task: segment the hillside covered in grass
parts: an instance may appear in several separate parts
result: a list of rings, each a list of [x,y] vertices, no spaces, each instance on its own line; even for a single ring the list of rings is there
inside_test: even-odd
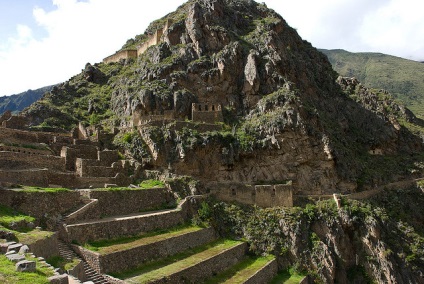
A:
[[[369,87],[379,89],[384,89],[388,91],[397,99],[402,102],[420,118],[424,118],[424,63],[410,60],[402,58],[379,53],[352,53],[341,49],[331,50],[320,49],[320,51],[326,54],[333,67],[340,75],[348,77],[355,77],[363,84]]]

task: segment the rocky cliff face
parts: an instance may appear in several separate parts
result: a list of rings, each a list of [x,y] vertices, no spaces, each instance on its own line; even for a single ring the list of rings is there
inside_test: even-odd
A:
[[[421,150],[422,144],[418,136],[411,135],[399,124],[388,122],[349,97],[336,82],[337,77],[326,57],[301,38],[281,17],[263,4],[241,0],[201,0],[189,1],[174,12],[151,24],[144,35],[129,41],[133,45],[146,39],[147,35],[168,24],[159,43],[150,47],[135,60],[131,59],[119,63],[87,65],[83,72],[52,91],[46,98],[25,112],[36,124],[49,123],[63,127],[79,121],[108,124],[113,126],[130,127],[134,116],[157,117],[171,112],[176,120],[191,119],[192,103],[206,103],[223,106],[224,124],[223,131],[202,133],[158,123],[139,128],[140,136],[151,155],[151,166],[161,169],[173,169],[176,173],[192,175],[204,181],[255,183],[261,181],[293,180],[297,192],[309,193],[343,191],[350,191],[371,185],[377,185],[403,176],[414,169],[414,158],[409,155]],[[381,164],[381,158],[369,155],[376,149],[396,159],[391,166],[381,166],[385,174],[372,172]],[[65,114],[54,118],[42,116],[42,113],[59,112]],[[400,159],[404,167],[395,168]]]
[[[343,200],[339,209],[333,200],[317,202],[315,205],[309,204],[304,208],[273,208],[263,209],[255,208],[248,210],[237,206],[216,202],[204,207],[201,216],[208,220],[224,234],[243,236],[249,241],[251,251],[258,253],[268,252],[280,256],[280,266],[290,265],[307,272],[315,278],[316,283],[423,283],[423,270],[424,258],[422,230],[424,213],[422,208],[423,194],[416,187],[405,190],[386,191],[374,198],[365,201]]]

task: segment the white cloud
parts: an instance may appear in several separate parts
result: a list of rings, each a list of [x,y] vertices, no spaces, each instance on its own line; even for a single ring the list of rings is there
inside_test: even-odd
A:
[[[391,54],[396,54],[403,57],[418,59],[424,59],[424,22],[422,14],[422,6],[415,0],[392,0],[389,4],[377,10],[376,13],[366,16],[360,28],[361,38],[362,42],[373,50]]]
[[[46,11],[40,8],[34,8],[33,14],[38,25],[47,31],[48,36],[41,39],[34,39],[29,27],[18,25],[16,35],[0,47],[0,77],[3,81],[0,85],[0,96],[24,91],[64,81],[81,71],[87,62],[95,63],[100,61],[105,57],[120,49],[127,39],[144,32],[150,22],[165,15],[174,10],[184,2],[180,0],[170,0],[150,2],[147,8],[145,2],[134,0],[91,0],[84,2],[73,0],[53,0],[56,9],[50,11]]]

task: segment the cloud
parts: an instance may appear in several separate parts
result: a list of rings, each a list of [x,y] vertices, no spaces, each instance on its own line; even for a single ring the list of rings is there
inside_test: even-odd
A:
[[[15,37],[10,39],[0,47],[0,77],[2,81],[0,88],[0,96],[21,92],[31,88],[33,89],[67,80],[74,75],[80,72],[87,62],[95,63],[100,61],[105,57],[120,49],[127,40],[143,32],[151,21],[161,17],[174,10],[184,2],[180,0],[168,0],[151,2],[146,8],[146,2],[135,0],[91,0],[87,1],[67,0],[53,0],[54,9],[50,11],[35,7],[33,11],[34,18],[39,26],[47,31],[47,37],[34,39],[28,26],[18,25]]]
[[[422,10],[418,1],[412,0],[392,0],[389,4],[382,7],[373,14],[365,17],[361,27],[360,26],[361,41],[373,50],[397,55],[408,58],[420,59],[424,59],[424,21],[422,15]]]

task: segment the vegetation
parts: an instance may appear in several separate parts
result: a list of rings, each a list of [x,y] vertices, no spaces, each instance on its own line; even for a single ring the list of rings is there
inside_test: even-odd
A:
[[[54,267],[56,268],[60,268],[66,271],[73,269],[74,267],[80,263],[80,260],[76,258],[75,258],[71,260],[64,259],[63,257],[59,256],[55,256],[46,260],[46,262],[50,264]]]
[[[305,273],[299,272],[293,267],[289,268],[289,269],[279,272],[277,276],[271,281],[271,284],[298,284],[306,275]]]
[[[1,205],[0,206],[0,225],[5,227],[11,229],[18,231],[28,231],[28,223],[31,223],[35,221],[35,218],[28,216],[16,211],[11,208]]]
[[[424,75],[424,64],[418,62],[379,53],[351,53],[344,50],[320,50],[327,55],[335,70],[343,76],[355,77],[362,83],[367,86],[378,89],[383,89],[387,90],[414,112],[419,118],[424,118],[424,95],[424,83],[422,79]]]
[[[235,265],[221,273],[216,276],[209,279],[205,282],[206,284],[223,283],[244,283],[248,279],[256,272],[263,267],[269,262],[276,258],[272,256],[263,256],[261,257],[247,257]]]
[[[338,230],[344,231],[342,234],[350,234],[342,223],[347,222],[358,235],[358,239],[352,240],[356,249],[362,250],[362,244],[361,236],[365,237],[370,233],[364,229],[370,226],[377,226],[378,230],[382,230],[380,239],[386,246],[385,254],[407,264],[410,269],[417,271],[424,263],[424,225],[423,221],[424,209],[421,205],[424,197],[415,187],[408,190],[393,190],[387,191],[369,200],[361,201],[343,199],[341,213],[333,200],[320,201],[307,204],[303,207],[285,208],[263,208],[220,202],[212,199],[202,204],[199,210],[199,218],[217,229],[222,236],[243,238],[249,243],[251,252],[257,255],[261,255],[265,253],[284,257],[291,260],[297,271],[308,270],[308,274],[322,278],[322,266],[323,236],[315,227],[326,227],[329,231],[336,230],[333,234],[341,234]],[[362,279],[369,277],[365,272],[357,267],[345,268]],[[313,270],[308,263],[314,259],[319,265]],[[361,255],[365,263],[370,256]],[[294,258],[290,256],[293,252],[298,252]],[[340,213],[344,218],[345,222],[340,219]]]
[[[162,188],[165,186],[165,183],[159,180],[151,179],[147,180],[143,180],[139,185],[141,188],[145,188],[146,189],[159,187]]]
[[[104,254],[108,254],[114,252],[123,250],[128,249],[142,245],[156,242],[161,240],[170,238],[178,235],[197,231],[202,229],[204,227],[195,226],[186,224],[181,226],[175,227],[171,229],[165,230],[159,230],[142,234],[138,236],[129,237],[114,239],[102,240],[93,242],[89,242],[83,245],[84,248]]]
[[[0,255],[0,282],[6,284],[17,284],[15,283],[24,284],[46,284],[50,282],[47,279],[48,277],[53,276],[53,271],[46,267],[42,267],[39,262],[38,259],[27,256],[27,260],[36,261],[37,265],[36,272],[26,272],[24,273],[16,271],[15,264],[7,259],[5,255]]]
[[[240,241],[228,240],[219,240],[208,244],[194,248],[172,256],[170,257],[148,263],[137,269],[134,269],[123,273],[112,275],[122,279],[127,279],[131,278],[138,283],[142,283],[147,280],[158,279],[189,266],[196,264],[203,260],[208,258],[213,255],[226,249],[228,249],[241,243]]]

